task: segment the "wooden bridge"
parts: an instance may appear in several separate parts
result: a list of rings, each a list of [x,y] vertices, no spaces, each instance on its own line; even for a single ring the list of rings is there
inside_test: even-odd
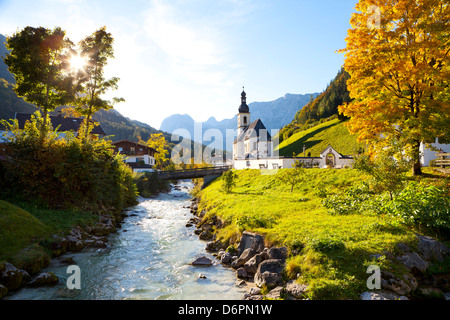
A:
[[[167,171],[157,171],[153,173],[161,179],[164,180],[179,180],[200,178],[211,177],[217,177],[221,175],[225,172],[231,169],[231,166],[221,166],[219,167],[211,167],[192,169],[177,170]]]

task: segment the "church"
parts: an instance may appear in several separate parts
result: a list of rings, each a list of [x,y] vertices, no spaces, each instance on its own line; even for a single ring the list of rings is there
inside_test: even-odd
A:
[[[244,90],[241,94],[241,104],[238,110],[237,121],[237,137],[233,144],[233,161],[243,160],[247,161],[270,158],[272,155],[272,139],[270,134],[260,119],[257,119],[251,123],[251,114],[248,106],[246,102],[246,94]]]
[[[239,106],[237,118],[237,137],[234,141],[233,146],[233,168],[238,170],[245,169],[272,169],[291,168],[296,161],[301,161],[308,167],[314,167],[325,168],[329,167],[338,168],[349,167],[353,162],[353,158],[342,155],[329,145],[318,157],[281,157],[278,155],[276,141],[273,140],[268,130],[259,118],[251,122],[251,114],[246,101],[247,98],[245,90],[241,93],[241,105]]]

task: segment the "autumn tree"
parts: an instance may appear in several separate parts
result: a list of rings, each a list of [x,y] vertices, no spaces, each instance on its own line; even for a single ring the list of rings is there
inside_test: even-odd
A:
[[[75,101],[76,109],[85,119],[84,137],[88,138],[91,126],[92,115],[101,109],[107,110],[112,108],[114,103],[124,101],[124,98],[114,98],[110,101],[102,98],[105,93],[110,90],[117,90],[119,78],[113,77],[110,79],[105,79],[104,74],[104,69],[107,64],[109,59],[114,58],[113,44],[114,40],[111,34],[107,32],[104,26],[78,43],[79,51],[72,59],[78,61],[76,70],[75,70],[77,82],[77,97]]]
[[[41,140],[46,135],[48,123],[48,113],[54,110],[57,106],[61,106],[70,101],[73,97],[73,87],[72,83],[73,79],[66,72],[68,64],[68,53],[73,44],[66,36],[65,31],[58,27],[52,30],[42,27],[35,28],[29,26],[7,38],[6,46],[9,51],[6,55],[4,61],[10,72],[14,75],[16,83],[14,90],[19,97],[23,97],[24,100],[37,106],[43,113],[43,120],[41,126]]]
[[[358,140],[368,143],[370,155],[374,155],[394,141],[403,146],[402,152],[413,160],[413,175],[421,174],[419,149],[421,142],[432,143],[437,137],[440,143],[450,142],[450,90],[449,86],[450,74],[449,58],[450,42],[448,23],[450,19],[450,5],[447,0],[360,0],[356,6],[356,11],[351,18],[351,26],[346,39],[347,47],[340,51],[345,53],[345,69],[351,76],[347,83],[351,98],[356,99],[351,103],[340,107],[338,111],[351,118],[348,124],[350,132],[358,134]]]
[[[150,138],[147,142],[146,145],[156,150],[157,152],[155,155],[155,167],[159,169],[163,169],[165,164],[169,159],[168,160],[167,156],[169,152],[168,149],[169,145],[164,136],[162,133],[155,133],[157,134],[152,134]]]

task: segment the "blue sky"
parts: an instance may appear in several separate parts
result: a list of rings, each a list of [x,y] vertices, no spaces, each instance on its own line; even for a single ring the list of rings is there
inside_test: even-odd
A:
[[[176,113],[189,114],[197,121],[204,121],[213,116],[220,120],[234,117],[240,103],[240,93],[244,84],[248,97],[248,102],[274,100],[288,93],[303,94],[323,91],[342,66],[344,57],[335,51],[344,48],[350,17],[358,0],[140,0],[116,1],[80,0],[0,0],[0,33],[10,35],[26,26],[62,27],[72,41],[77,42],[104,25],[115,39],[115,59],[108,64],[106,75],[120,77],[119,89],[110,95],[124,97],[126,101],[115,108],[124,115],[158,128],[164,118]]]

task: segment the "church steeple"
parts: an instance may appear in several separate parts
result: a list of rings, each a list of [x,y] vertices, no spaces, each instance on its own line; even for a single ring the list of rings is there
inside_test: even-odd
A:
[[[246,94],[243,86],[243,90],[241,94],[241,104],[239,108],[239,113],[249,113],[249,108],[246,102]]]
[[[246,127],[250,124],[250,113],[249,108],[246,102],[246,94],[243,86],[243,90],[241,94],[241,104],[238,111],[239,111],[238,118],[238,135],[243,131],[244,131]]]

